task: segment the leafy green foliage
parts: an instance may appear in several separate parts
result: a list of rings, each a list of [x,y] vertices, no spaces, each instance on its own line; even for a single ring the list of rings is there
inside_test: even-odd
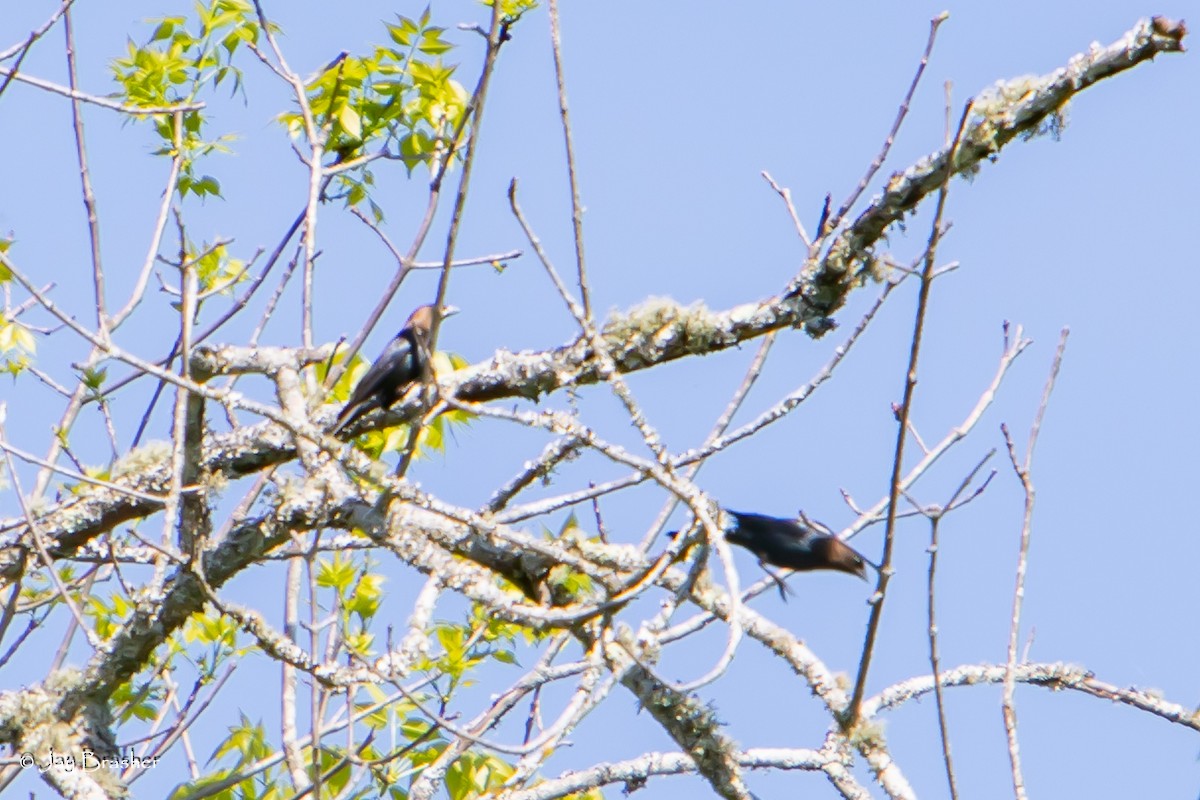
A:
[[[423,426],[418,433],[414,447],[414,457],[418,459],[426,458],[432,453],[444,453],[446,448],[446,436],[454,427],[468,424],[473,417],[469,412],[453,409],[444,412]],[[402,453],[407,449],[411,435],[411,427],[405,423],[401,425],[366,433],[358,441],[359,448],[368,455],[377,459],[389,452]]]
[[[181,785],[171,794],[170,798],[194,796],[198,789],[211,788],[224,783],[233,776],[261,760],[267,759],[275,753],[276,749],[268,740],[265,729],[261,723],[254,723],[243,714],[238,724],[229,728],[229,736],[219,744],[210,758],[210,762],[223,759],[233,761],[234,765],[229,768],[214,770],[197,781]],[[222,789],[206,795],[221,800],[280,800],[292,794],[286,787],[286,776],[281,767],[270,765]]]
[[[487,607],[481,604],[473,604],[469,623],[473,629],[482,630],[482,640],[486,643],[502,643],[511,647],[520,643],[533,644],[542,641],[545,637],[545,632],[512,622],[505,621],[490,613]],[[515,654],[510,650],[501,656],[496,649],[491,656],[504,663],[516,663]]]
[[[125,57],[114,60],[112,70],[119,87],[117,96],[128,105],[153,109],[197,103],[208,89],[214,89],[229,80],[235,93],[242,89],[242,72],[234,65],[233,56],[244,45],[257,43],[261,30],[253,5],[243,0],[213,0],[207,4],[197,3],[197,18],[190,27],[187,17],[177,16],[161,18],[146,44],[139,45],[129,40]],[[207,139],[202,131],[207,119],[202,108],[177,113],[160,112],[147,114],[162,144],[155,154],[182,158],[177,188],[181,198],[193,193],[197,197],[220,196],[220,185],[216,178],[198,173],[196,168],[197,160],[213,152],[227,152],[230,135]]]
[[[21,582],[18,608],[32,616],[36,611],[38,616],[48,615],[49,611],[62,602],[61,594],[50,576],[43,569],[29,573]],[[69,587],[77,580],[74,567],[70,565],[57,567],[59,581],[64,585]],[[79,596],[73,596],[77,602],[81,602]]]
[[[446,622],[437,624],[434,629],[435,636],[442,649],[442,654],[428,663],[425,668],[439,672],[449,677],[452,686],[456,686],[463,682],[466,673],[484,661],[489,655],[483,647],[476,647],[481,643],[478,635],[467,625]]]
[[[203,613],[192,614],[179,635],[173,638],[170,643],[172,653],[179,652],[189,657],[199,670],[202,680],[206,682],[214,677],[219,669],[229,658],[249,652],[249,646],[239,648],[237,642],[238,628],[235,622],[225,615],[213,613],[211,609]],[[183,647],[185,643],[193,647],[185,651]],[[207,647],[206,652],[199,652],[198,647]]]
[[[519,641],[532,642],[542,638],[539,633],[526,627],[497,620],[483,605],[475,604],[466,623],[441,622],[434,626],[433,632],[443,652],[419,665],[421,669],[443,675],[449,679],[449,685],[444,694],[447,699],[456,687],[471,685],[469,673],[490,660],[513,666],[518,662],[513,648]]]
[[[537,0],[500,0],[500,9],[502,17],[507,20],[512,21],[519,19],[521,15],[537,7]],[[486,2],[485,5],[494,6],[494,2]]]
[[[12,280],[13,276],[6,264],[0,260],[0,285],[4,285]],[[10,235],[9,237],[0,237],[0,256],[6,257],[14,241]]]
[[[401,159],[410,173],[421,163],[436,169],[449,150],[463,123],[468,99],[465,89],[452,78],[455,68],[442,63],[441,57],[454,47],[443,38],[444,29],[430,24],[428,8],[417,21],[400,15],[396,23],[386,25],[393,46],[378,46],[369,55],[342,54],[306,84],[306,97],[311,113],[312,130],[300,109],[278,116],[294,139],[319,140],[338,165],[363,159],[362,163],[336,174],[336,183],[326,194],[330,197],[341,197],[351,207],[367,201],[377,222],[383,218],[383,209],[369,196],[374,182],[367,157],[382,149],[391,157]]]
[[[338,380],[328,391],[327,399],[332,402],[345,403],[348,399],[354,386],[365,372],[369,365],[361,355],[357,354],[347,369],[343,371]],[[342,364],[345,360],[346,350],[339,346],[333,358],[314,365],[315,376],[319,384],[324,385],[332,366]]]
[[[91,397],[97,401],[102,397],[101,390],[107,377],[107,369],[105,368],[83,366],[79,371],[80,379]]]
[[[133,609],[133,605],[123,595],[113,594],[108,597],[97,595],[92,596],[83,610],[84,615],[93,618],[93,629],[98,638],[102,641],[109,641],[118,630],[120,625],[129,615]]]
[[[240,724],[230,727],[230,734],[225,741],[220,744],[213,753],[212,758],[219,758],[232,754],[237,755],[239,766],[250,763],[271,753],[273,749],[268,743],[265,730],[261,723],[252,724],[247,716],[241,714]]]
[[[28,367],[36,350],[36,343],[30,330],[18,321],[0,311],[0,370],[8,372],[15,377]],[[0,287],[12,281],[13,275],[4,261],[0,261]],[[11,236],[0,238],[0,256],[6,258],[14,240]]]
[[[110,481],[112,477],[111,467],[91,466],[84,465],[82,472],[87,477],[102,481]],[[85,494],[93,489],[96,484],[86,481],[80,481],[78,482],[64,482],[63,486],[73,494],[80,495]],[[60,437],[65,443],[65,436]]]
[[[234,286],[245,279],[247,266],[246,262],[231,255],[226,244],[220,243],[212,245],[205,243],[198,247],[188,243],[184,257],[195,265],[200,291],[205,292],[219,292],[230,295]]]
[[[154,720],[158,715],[160,705],[166,694],[165,688],[159,680],[143,680],[136,683],[130,682],[118,687],[112,696],[111,702],[116,718],[124,723],[133,718],[143,721]]]
[[[0,313],[0,369],[16,376],[26,369],[32,363],[32,357],[36,350],[36,343],[32,334],[29,329],[16,320]]]
[[[161,713],[161,705],[171,691],[163,676],[175,669],[177,661],[182,658],[195,666],[199,686],[210,683],[225,664],[234,656],[246,655],[247,648],[237,648],[237,628],[233,621],[222,615],[207,611],[192,615],[181,630],[169,639],[165,648],[151,657],[142,672],[118,688],[112,696],[113,715],[123,723],[133,718],[145,721],[157,718]],[[114,592],[106,594],[90,591],[75,597],[85,616],[91,618],[94,632],[101,641],[110,641],[134,612],[134,604],[124,595]],[[52,602],[59,602],[56,592],[50,587],[40,593],[50,595]],[[69,586],[74,576],[64,572],[59,579]]]
[[[491,754],[468,752],[457,759],[446,772],[445,783],[451,800],[464,800],[481,796],[490,789],[500,789],[515,772],[512,766]]]
[[[341,635],[349,651],[364,658],[371,657],[374,638],[367,627],[380,608],[384,595],[384,577],[373,571],[374,561],[355,559],[344,553],[337,553],[331,558],[324,558],[319,561],[317,573],[317,585],[322,588],[335,590]]]
[[[558,564],[550,570],[547,580],[559,599],[583,600],[595,593],[595,587],[590,577],[572,569],[567,564]],[[557,533],[547,528],[542,529],[544,537],[553,540],[587,540],[575,514],[571,512],[565,520]],[[594,542],[599,537],[590,537]]]

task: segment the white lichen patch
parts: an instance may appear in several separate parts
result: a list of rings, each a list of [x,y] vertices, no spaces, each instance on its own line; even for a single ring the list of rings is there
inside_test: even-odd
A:
[[[973,109],[976,113],[990,117],[1011,111],[1014,106],[1048,85],[1051,81],[1046,77],[1029,74],[1010,79],[998,81],[981,92],[974,101]]]
[[[988,142],[1001,130],[1014,128],[1020,125],[1021,117],[1038,110],[1039,102],[1047,99],[1038,96],[1064,89],[1067,84],[1074,85],[1090,58],[1078,57],[1069,67],[1044,76],[1030,75],[999,81],[981,92],[974,101],[972,111],[976,118],[970,138],[977,142]],[[1057,137],[1066,126],[1065,104],[1048,115],[1042,122],[1028,130],[1022,132],[1028,138],[1049,133]]]
[[[635,336],[651,335],[668,325],[674,324],[682,316],[690,313],[698,307],[702,309],[704,304],[698,303],[686,309],[670,297],[652,296],[623,314],[613,310],[603,328],[603,333],[607,337],[621,341],[627,341]]]
[[[758,316],[765,313],[762,305],[754,303],[747,303],[736,306],[728,312],[728,316],[731,322],[736,325],[742,325],[750,323]]]
[[[113,479],[132,474],[140,474],[151,468],[165,464],[170,457],[172,452],[171,443],[164,441],[152,441],[141,447],[131,451],[123,456],[114,463],[111,469],[111,475]]]

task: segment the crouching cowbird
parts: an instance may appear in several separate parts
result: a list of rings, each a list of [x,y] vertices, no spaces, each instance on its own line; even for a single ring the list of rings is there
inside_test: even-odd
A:
[[[388,409],[401,398],[410,385],[423,379],[430,359],[429,339],[433,322],[434,309],[433,305],[422,305],[412,312],[405,325],[389,343],[356,386],[347,402],[338,414],[337,421],[330,432],[335,435],[371,411],[379,408]],[[459,311],[454,306],[445,306],[440,315],[443,320]]]

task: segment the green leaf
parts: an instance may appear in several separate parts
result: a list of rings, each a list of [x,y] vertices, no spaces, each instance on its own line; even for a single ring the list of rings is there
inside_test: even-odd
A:
[[[401,724],[400,729],[401,734],[410,741],[415,741],[427,735],[431,727],[430,723],[424,719],[416,717],[410,717]]]
[[[170,38],[176,27],[184,23],[184,17],[168,17],[162,19],[157,27],[151,36],[151,41],[158,41]]]
[[[453,49],[453,45],[441,39],[441,34],[445,29],[434,27],[427,29],[421,33],[421,41],[417,48],[422,52],[431,55],[441,55]]]
[[[365,619],[372,617],[379,610],[384,594],[383,589],[384,577],[377,574],[367,574],[360,579],[352,595],[346,604],[347,610]]]
[[[229,755],[238,755],[238,766],[251,763],[271,753],[271,746],[267,740],[265,730],[261,724],[252,724],[246,716],[242,713],[240,724],[229,728],[230,734],[213,752],[212,758],[216,759]]]
[[[400,155],[410,174],[415,167],[428,159],[432,149],[432,141],[428,135],[418,131],[402,138],[400,142]]]
[[[194,193],[202,197],[206,195],[220,196],[220,184],[213,176],[204,176],[201,180],[194,184],[192,188]]]
[[[0,284],[6,283],[12,280],[13,276],[11,271],[5,263],[0,260]],[[11,236],[7,238],[0,238],[0,255],[6,255],[15,241]]]
[[[370,657],[373,651],[374,635],[366,632],[345,633],[345,645],[348,650],[354,654],[361,657],[366,658]]]
[[[357,568],[350,559],[339,553],[331,559],[320,559],[317,574],[317,585],[324,588],[333,588],[341,594],[345,594],[357,576]]]
[[[393,40],[398,44],[404,47],[411,47],[413,39],[419,32],[419,27],[413,20],[398,14],[399,24],[395,25],[386,25]]]
[[[344,132],[353,139],[361,139],[362,131],[362,121],[357,111],[348,105],[340,109],[338,116],[338,122]]]
[[[29,329],[17,321],[11,320],[0,312],[0,367],[15,376],[28,367],[36,350],[36,341]]]
[[[106,379],[107,370],[102,368],[96,368],[88,367],[82,370],[82,379],[85,386],[94,393],[98,393]]]

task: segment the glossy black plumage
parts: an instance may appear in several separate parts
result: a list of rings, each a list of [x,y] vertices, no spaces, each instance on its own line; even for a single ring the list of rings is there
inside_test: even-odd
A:
[[[413,311],[405,325],[388,344],[355,387],[349,399],[339,413],[331,433],[335,435],[371,411],[381,408],[388,408],[400,399],[411,385],[423,379],[430,358],[429,339],[433,321],[433,305],[423,305]],[[455,307],[445,307],[440,314],[443,319],[457,312]]]
[[[800,521],[726,510],[734,521],[734,525],[726,530],[725,536],[728,541],[750,550],[765,564],[798,571],[827,569],[845,572],[866,579],[866,559],[835,536],[819,532]]]

